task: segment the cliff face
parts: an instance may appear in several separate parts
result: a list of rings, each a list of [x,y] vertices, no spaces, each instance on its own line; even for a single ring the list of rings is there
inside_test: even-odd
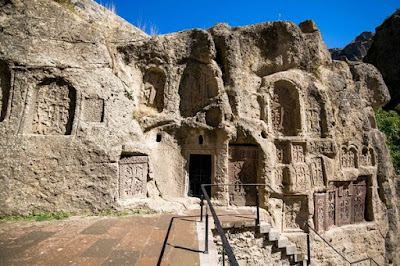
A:
[[[393,109],[400,104],[400,68],[399,64],[400,60],[400,9],[399,9],[384,21],[381,25],[376,28],[376,34],[370,49],[363,62],[371,63],[381,72],[386,84],[387,85],[391,95],[391,100],[386,107],[388,109]]]
[[[370,32],[364,32],[359,35],[347,45],[343,48],[338,48],[330,49],[332,59],[336,60],[340,60],[342,56],[345,56],[348,60],[355,61],[361,61],[366,55],[371,46],[374,35],[374,33]]]
[[[151,37],[90,1],[8,0],[0,2],[0,65],[1,93],[0,150],[0,211],[2,215],[23,214],[32,211],[47,211],[62,210],[74,213],[143,207],[165,210],[181,206],[178,202],[194,201],[199,194],[199,183],[234,183],[239,185],[233,190],[216,187],[210,192],[215,200],[225,204],[240,205],[255,203],[255,193],[239,187],[244,183],[265,183],[273,188],[261,191],[262,203],[272,224],[288,234],[302,232],[299,221],[283,202],[282,197],[297,209],[336,246],[346,245],[343,252],[352,259],[370,256],[382,263],[398,262],[398,223],[396,186],[392,167],[383,136],[376,127],[373,109],[385,105],[391,98],[379,72],[371,65],[360,62],[333,61],[314,22],[307,20],[298,26],[288,21],[268,22],[249,26],[232,28],[225,24],[218,24],[207,30],[196,29]],[[323,246],[315,244],[313,252],[322,264],[331,259]]]

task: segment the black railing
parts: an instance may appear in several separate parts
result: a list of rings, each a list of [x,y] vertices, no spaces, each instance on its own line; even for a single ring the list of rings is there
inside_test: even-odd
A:
[[[205,253],[208,253],[208,209],[207,207],[208,205],[212,214],[217,231],[221,239],[223,245],[222,254],[222,261],[225,266],[225,258],[224,253],[226,252],[228,258],[231,265],[239,265],[233,253],[230,245],[226,238],[225,233],[223,229],[213,206],[210,198],[205,188],[207,186],[211,187],[214,186],[248,186],[256,188],[256,228],[260,226],[259,199],[259,187],[262,186],[266,187],[273,193],[279,195],[272,187],[266,184],[240,184],[242,185],[234,184],[202,184],[201,187],[204,197],[207,201],[205,218],[206,216],[205,237],[206,235],[205,246]],[[342,254],[336,249],[326,240],[308,223],[307,219],[303,218],[298,211],[294,210],[291,206],[287,204],[282,196],[282,200],[297,216],[306,225],[308,229],[312,231],[332,249],[337,254],[350,265],[354,265],[365,261],[369,261],[371,266],[372,264],[379,265],[375,260],[369,257],[355,261],[351,262]],[[311,256],[310,239],[309,232],[307,232],[307,265],[310,265],[311,261]],[[203,198],[201,198],[201,222],[203,219]]]

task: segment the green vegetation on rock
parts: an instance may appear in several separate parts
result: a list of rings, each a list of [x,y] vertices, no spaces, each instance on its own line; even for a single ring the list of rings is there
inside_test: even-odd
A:
[[[3,221],[29,221],[33,220],[37,221],[58,220],[65,219],[71,216],[69,215],[71,214],[62,211],[58,211],[53,213],[48,213],[38,212],[40,213],[33,212],[25,216],[21,215],[13,216],[7,216],[1,217],[0,215],[0,220]]]
[[[386,143],[389,149],[396,172],[396,174],[400,174],[400,115],[395,111],[387,111],[380,109],[375,110],[375,114],[379,130],[385,133],[387,139]]]

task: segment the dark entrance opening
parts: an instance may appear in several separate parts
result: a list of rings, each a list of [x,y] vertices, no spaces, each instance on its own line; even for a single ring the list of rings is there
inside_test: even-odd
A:
[[[189,177],[189,191],[188,195],[194,197],[199,197],[202,195],[201,188],[201,184],[211,184],[211,161],[212,155],[194,154],[190,154]],[[206,187],[206,190],[209,196],[211,196],[211,187]]]

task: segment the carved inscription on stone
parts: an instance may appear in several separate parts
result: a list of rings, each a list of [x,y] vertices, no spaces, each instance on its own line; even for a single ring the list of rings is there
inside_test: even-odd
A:
[[[362,152],[360,160],[362,165],[365,166],[375,166],[375,161],[374,150],[372,148],[364,147],[362,151]]]
[[[314,95],[310,95],[308,98],[309,104],[308,113],[307,111],[308,130],[315,135],[320,136],[321,136],[322,132],[321,121],[321,107],[317,100],[317,99]]]
[[[229,183],[236,185],[229,188],[230,199],[231,203],[238,205],[248,205],[255,204],[256,191],[254,187],[245,187],[241,184],[257,183],[258,157],[258,148],[254,146],[229,146]]]
[[[120,199],[140,198],[145,197],[147,192],[146,185],[147,185],[148,167],[148,156],[130,156],[121,158],[119,162],[119,173],[120,181],[119,179],[120,193]]]
[[[364,221],[365,204],[366,194],[366,185],[365,181],[355,184],[353,184],[353,192],[354,196],[352,197],[354,198],[353,203],[353,223],[362,222]]]
[[[277,163],[286,164],[288,161],[287,156],[288,158],[288,144],[285,142],[277,142],[275,143],[276,151],[276,157]]]
[[[326,230],[329,230],[329,228],[335,225],[336,221],[336,190],[332,190],[334,191],[328,191],[326,194],[326,217],[325,226]]]
[[[299,108],[297,92],[295,88],[290,84],[285,84],[288,82],[277,82],[274,89],[272,98],[271,107],[271,114],[272,124],[274,131],[278,134],[282,134],[288,136],[295,136],[300,129],[300,125]]]
[[[312,185],[316,187],[321,187],[325,185],[324,171],[323,166],[323,159],[320,157],[315,157],[310,160],[310,169],[312,180]]]
[[[155,68],[150,68],[146,73],[143,78],[144,84],[144,94],[145,100],[147,105],[156,108],[160,112],[164,109],[164,90],[166,81],[166,77],[164,73],[161,69]]]
[[[326,197],[325,193],[321,193],[323,194],[314,194],[314,209],[315,213],[314,217],[314,221],[317,232],[321,232],[325,230],[325,224],[326,216],[325,218],[326,212],[325,214],[326,204]]]
[[[213,71],[210,65],[206,65],[197,63],[190,63],[185,70],[182,77],[179,89],[180,101],[180,111],[182,116],[187,117],[195,116],[197,112],[203,109],[210,102],[210,98],[214,97],[218,95],[218,85]]]
[[[366,181],[363,179],[355,182],[335,182],[329,185],[331,186],[326,193],[318,193],[314,195],[314,202],[315,206],[314,221],[319,232],[323,229],[328,231],[333,225],[340,226],[355,223],[359,223],[364,221],[367,197],[366,193],[367,189]],[[322,215],[322,202],[325,201],[324,210]],[[322,220],[322,216],[325,218]]]
[[[88,98],[90,99],[85,99],[84,104],[84,121],[91,122],[103,122],[104,118],[104,101],[103,99],[93,98]]]
[[[40,85],[37,91],[36,98],[36,102],[34,112],[32,128],[32,133],[36,134],[51,135],[67,135],[71,133],[72,128],[72,124],[75,108],[75,90],[63,81],[59,81],[53,80],[54,81],[47,82]]]
[[[308,190],[311,186],[311,183],[309,169],[307,165],[305,164],[297,164],[294,169],[294,173],[292,177],[291,184],[291,192],[304,192]]]
[[[358,162],[357,149],[353,146],[347,147],[343,146],[341,150],[341,164],[342,168],[358,168]]]
[[[328,141],[310,141],[308,144],[308,150],[313,153],[317,153],[332,157],[337,154],[337,149],[335,143],[332,141],[326,140]]]
[[[292,154],[291,152],[292,159],[292,163],[301,163],[305,162],[305,144],[292,143]]]
[[[308,220],[308,207],[307,198],[304,196],[288,196],[283,198],[285,199],[284,207],[284,230],[304,230],[305,225],[304,221]]]

